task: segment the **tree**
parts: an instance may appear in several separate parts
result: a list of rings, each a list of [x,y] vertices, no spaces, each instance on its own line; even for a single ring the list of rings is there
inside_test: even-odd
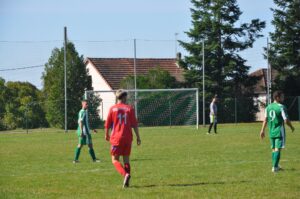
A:
[[[275,80],[274,90],[279,89],[283,90],[286,95],[291,96],[300,96],[300,0],[273,0],[276,5],[276,9],[272,9],[274,18],[273,17],[272,23],[275,28],[274,32],[270,33],[271,40],[269,54],[269,59],[272,69],[278,70],[278,75]]]
[[[64,48],[59,49],[55,48],[52,52],[52,54],[45,66],[45,70],[42,77],[44,83],[44,87],[43,91],[45,100],[46,116],[47,120],[51,126],[60,128],[64,128],[64,110],[65,112],[64,103],[64,59]],[[68,107],[67,111],[68,117],[68,128],[74,129],[77,125],[77,113],[81,106],[81,101],[84,95],[85,89],[91,90],[91,82],[86,69],[83,56],[79,56],[72,42],[68,42],[67,47],[67,103]]]
[[[248,76],[250,66],[245,65],[246,60],[239,55],[239,52],[252,47],[256,39],[263,36],[260,33],[265,26],[265,22],[262,22],[258,19],[254,19],[249,23],[244,23],[239,26],[236,23],[242,13],[237,4],[236,0],[191,0],[194,8],[191,8],[192,18],[192,28],[185,33],[192,40],[189,42],[179,41],[180,45],[184,47],[190,54],[184,57],[180,64],[185,70],[186,87],[198,87],[202,90],[202,40],[205,44],[205,85],[207,102],[216,93],[223,98],[236,96],[251,96],[251,87],[255,84],[255,80]]]
[[[7,90],[5,85],[5,81],[4,79],[0,77],[0,130],[4,130],[5,128],[4,119],[5,109],[5,105],[7,100],[5,99],[7,99],[6,90]]]
[[[173,88],[177,88],[180,84],[176,79],[175,77],[171,76],[169,72],[160,68],[158,65],[156,68],[150,69],[146,75],[137,75],[137,88],[140,89],[162,89]],[[130,75],[128,77],[124,78],[121,82],[120,86],[123,88],[128,89],[134,89],[134,76]]]
[[[5,104],[5,108],[4,121],[6,128],[11,129],[20,128],[24,128],[28,127],[33,128],[48,126],[45,119],[45,113],[40,102],[41,91],[40,91],[33,85],[27,82],[7,82],[6,87],[6,97],[9,96],[9,100],[6,100]]]

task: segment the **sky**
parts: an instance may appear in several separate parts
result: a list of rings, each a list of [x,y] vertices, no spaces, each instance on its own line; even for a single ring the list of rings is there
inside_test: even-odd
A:
[[[68,39],[74,43],[79,54],[85,57],[109,57],[113,58],[134,56],[133,45],[133,39],[137,39],[137,58],[174,58],[176,52],[182,52],[183,56],[187,54],[182,47],[176,45],[175,38],[188,42],[188,38],[184,32],[191,28],[191,16],[190,9],[192,5],[189,0],[83,0],[0,0],[0,76],[7,81],[28,81],[40,89],[43,87],[41,77],[44,70],[43,66],[48,60],[54,48],[63,46],[63,28],[67,26]],[[273,0],[237,0],[239,7],[243,13],[238,23],[244,23],[256,18],[266,21],[266,27],[262,33],[265,36],[257,40],[252,48],[241,53],[242,57],[247,60],[247,64],[251,67],[250,72],[267,66],[267,62],[263,57],[263,48],[267,43],[268,33],[274,30],[271,21],[273,17],[270,8],[274,6]],[[36,67],[19,70],[6,70],[32,66]]]

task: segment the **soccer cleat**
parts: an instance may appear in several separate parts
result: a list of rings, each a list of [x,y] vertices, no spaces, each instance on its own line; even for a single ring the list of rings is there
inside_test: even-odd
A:
[[[128,188],[129,186],[129,182],[131,177],[130,174],[127,173],[124,178],[123,184],[123,188]]]
[[[80,162],[77,160],[73,160],[74,165],[75,164]]]
[[[98,163],[102,162],[98,159],[94,159],[93,162]]]
[[[209,132],[205,133],[208,135],[211,133]]]
[[[277,173],[279,170],[279,168],[277,167],[272,167],[272,171],[273,173]]]

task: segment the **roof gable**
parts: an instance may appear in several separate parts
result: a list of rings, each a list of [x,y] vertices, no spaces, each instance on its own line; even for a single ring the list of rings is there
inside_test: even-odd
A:
[[[134,75],[134,58],[87,58],[86,63],[89,61],[94,65],[97,70],[105,79],[112,89],[117,89],[120,87],[120,83],[123,79],[129,75]],[[136,71],[137,75],[143,75],[147,74],[149,70],[159,66],[160,68],[169,72],[172,76],[176,78],[176,80],[182,82],[183,80],[183,69],[177,66],[177,59],[136,59]]]

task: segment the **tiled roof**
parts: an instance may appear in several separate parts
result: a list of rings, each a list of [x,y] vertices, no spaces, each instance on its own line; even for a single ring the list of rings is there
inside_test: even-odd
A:
[[[98,71],[108,83],[112,89],[118,89],[123,78],[127,77],[129,75],[134,75],[134,58],[87,58],[86,63],[90,62]],[[136,71],[137,75],[143,75],[147,74],[149,70],[158,66],[162,69],[167,71],[177,79],[175,80],[182,82],[183,80],[183,69],[178,66],[175,59],[145,59],[138,58],[140,59],[136,59]]]
[[[259,79],[254,87],[254,93],[257,94],[266,94],[267,92],[267,69],[263,68],[255,71],[250,74],[250,76],[260,77],[259,78]],[[275,79],[278,73],[276,70],[272,70],[272,82]]]

